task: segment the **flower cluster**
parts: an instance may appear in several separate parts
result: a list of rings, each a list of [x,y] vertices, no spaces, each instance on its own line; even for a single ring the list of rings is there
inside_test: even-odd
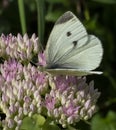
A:
[[[14,129],[19,130],[23,120],[26,117],[30,117],[35,114],[39,114],[43,116],[45,115],[51,119],[53,119],[54,123],[60,124],[64,128],[70,125],[75,124],[81,120],[86,120],[90,118],[96,111],[96,102],[100,94],[97,89],[94,89],[94,84],[92,80],[88,85],[85,77],[65,76],[57,75],[59,76],[53,76],[45,72],[42,72],[40,66],[36,67],[29,63],[27,64],[23,64],[17,60],[24,60],[32,58],[27,53],[29,48],[31,48],[30,53],[37,52],[34,48],[38,44],[33,35],[32,38],[34,40],[29,40],[26,34],[23,38],[19,35],[15,37],[10,34],[10,35],[6,37],[3,34],[0,39],[0,57],[8,56],[9,58],[0,64],[0,110],[7,116],[0,122],[4,130]],[[44,54],[40,54],[40,64],[44,66],[46,64]],[[27,43],[31,41],[30,44]],[[27,45],[32,45],[30,46]]]
[[[10,60],[10,61],[7,62],[7,61],[0,65],[1,74],[0,77],[0,94],[1,92],[0,106],[1,110],[6,114],[6,117],[4,121],[3,119],[3,124],[4,128],[9,128],[20,127],[22,120],[25,116],[31,116],[33,113],[38,112],[36,113],[41,113],[41,107],[42,109],[41,103],[42,105],[41,95],[45,93],[47,91],[48,87],[48,80],[46,75],[38,70],[38,69],[28,64],[28,66],[22,66],[21,64],[14,60]]]
[[[39,48],[38,43],[38,39],[35,35],[34,33],[30,39],[26,33],[23,37],[19,34],[18,33],[17,37],[12,35],[13,34],[10,34],[6,36],[3,33],[0,38],[0,57],[3,57],[4,59],[9,58],[15,58],[22,61],[31,61],[33,57],[37,54],[38,54]]]
[[[50,86],[52,87],[51,92],[44,97],[46,98],[45,102],[48,114],[48,116],[53,117],[54,117],[54,121],[55,119],[57,123],[62,124],[63,127],[66,127],[67,125],[74,124],[81,120],[86,120],[92,117],[92,116],[96,111],[96,107],[95,105],[97,100],[100,95],[100,94],[96,88],[94,91],[94,83],[92,80],[89,84],[89,86],[86,82],[86,78],[70,76],[56,76],[55,79],[50,82]]]

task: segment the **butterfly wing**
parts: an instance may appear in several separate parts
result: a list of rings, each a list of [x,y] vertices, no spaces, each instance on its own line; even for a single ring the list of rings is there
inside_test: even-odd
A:
[[[75,71],[84,71],[89,72],[89,71],[94,69],[99,66],[103,53],[103,51],[100,40],[96,37],[92,35],[88,35],[85,28],[84,27],[74,14],[71,12],[69,11],[64,14],[57,20],[48,40],[47,46],[45,52],[47,64],[47,68],[51,69],[53,68],[61,68],[61,72],[64,68],[64,71],[66,68],[71,69],[75,69]],[[55,69],[54,69],[54,71],[58,71]]]
[[[62,68],[74,68],[80,70],[92,70],[96,68],[99,64],[101,60],[102,54],[102,47],[100,42],[99,39],[92,35],[87,35],[89,36],[86,36],[79,40],[76,46],[75,46],[67,53],[66,51],[66,56],[63,56],[59,61],[60,66],[62,66]],[[81,47],[78,47],[78,44],[81,44],[84,43]]]

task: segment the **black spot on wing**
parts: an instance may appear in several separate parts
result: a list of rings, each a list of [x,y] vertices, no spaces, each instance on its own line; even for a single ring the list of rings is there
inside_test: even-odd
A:
[[[77,44],[78,42],[78,41],[73,41],[74,48]]]
[[[58,25],[56,24],[61,24],[66,22],[73,18],[75,16],[69,11],[65,13],[59,18],[55,24]]]
[[[69,37],[71,34],[70,30],[69,33],[68,31],[66,35]]]

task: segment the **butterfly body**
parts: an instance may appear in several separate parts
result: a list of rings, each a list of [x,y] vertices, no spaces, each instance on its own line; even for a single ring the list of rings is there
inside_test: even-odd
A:
[[[75,75],[80,76],[91,74],[101,74],[102,72],[95,71],[91,71],[98,67],[100,63],[102,58],[103,52],[102,46],[100,41],[96,36],[88,34],[85,28],[75,15],[71,12],[69,11],[65,13],[56,21],[56,22],[48,40],[45,52],[46,62],[47,66],[46,64],[47,71],[53,74],[54,74]]]

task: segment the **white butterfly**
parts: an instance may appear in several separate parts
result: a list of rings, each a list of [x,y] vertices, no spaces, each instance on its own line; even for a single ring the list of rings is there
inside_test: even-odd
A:
[[[45,52],[46,60],[47,64],[46,69],[47,67],[47,72],[54,74],[68,75],[72,75],[81,76],[92,74],[102,74],[102,72],[96,71],[91,71],[98,67],[101,61],[103,53],[103,49],[101,43],[99,39],[93,35],[88,35],[85,28],[79,20],[72,12],[68,11],[69,12],[64,13],[56,22],[48,40]]]

